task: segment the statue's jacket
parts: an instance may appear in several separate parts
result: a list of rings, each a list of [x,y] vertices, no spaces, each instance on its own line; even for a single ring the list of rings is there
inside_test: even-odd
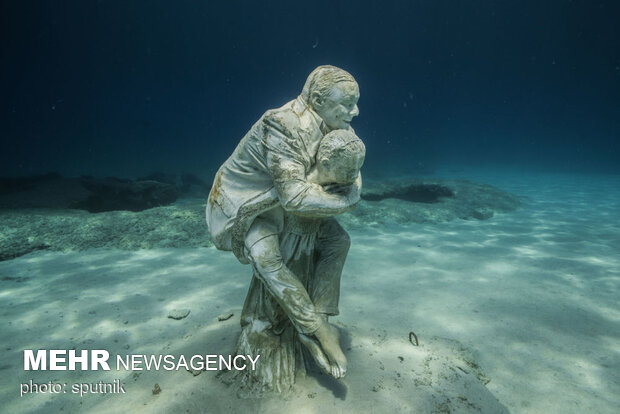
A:
[[[252,127],[240,142],[232,154],[218,170],[207,202],[206,217],[212,241],[218,249],[233,251],[241,263],[249,263],[244,253],[244,238],[254,219],[259,215],[280,205],[287,211],[299,215],[328,216],[334,214],[320,204],[320,200],[313,196],[319,184],[307,183],[306,174],[315,163],[315,157],[320,141],[328,131],[322,120],[306,103],[301,96],[277,109],[267,111]]]

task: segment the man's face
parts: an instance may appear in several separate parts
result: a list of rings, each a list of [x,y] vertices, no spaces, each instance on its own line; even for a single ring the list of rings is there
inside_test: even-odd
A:
[[[340,129],[348,129],[353,118],[359,114],[357,103],[359,99],[359,88],[355,82],[340,82],[332,89],[330,94],[322,100],[315,100],[313,103],[313,108],[331,130]]]

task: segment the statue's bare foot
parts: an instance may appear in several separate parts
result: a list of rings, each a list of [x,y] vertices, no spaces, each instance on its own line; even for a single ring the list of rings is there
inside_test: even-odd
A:
[[[322,349],[329,360],[332,368],[330,373],[336,378],[341,378],[345,376],[347,369],[347,361],[340,347],[339,340],[339,332],[335,327],[326,322],[321,324],[319,328],[314,334],[320,343]]]
[[[325,355],[318,341],[299,332],[299,338],[302,343],[308,350],[313,359],[322,371],[328,374],[332,375],[332,368],[327,357]]]

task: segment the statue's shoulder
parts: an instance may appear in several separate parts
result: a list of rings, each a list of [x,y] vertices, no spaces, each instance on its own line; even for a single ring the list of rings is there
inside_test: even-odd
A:
[[[294,109],[295,100],[293,100],[279,108],[268,110],[263,116],[263,122],[267,127],[275,129],[287,136],[291,137],[293,136],[292,131],[298,131],[300,127],[300,118]]]

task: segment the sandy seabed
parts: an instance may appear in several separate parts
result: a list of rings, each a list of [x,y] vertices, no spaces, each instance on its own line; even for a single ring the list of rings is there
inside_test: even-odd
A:
[[[522,413],[527,414],[616,413],[620,399],[620,176],[531,174],[475,171],[459,173],[465,178],[494,185],[521,197],[523,208],[482,221],[459,220],[446,223],[376,226],[351,231],[352,245],[343,275],[340,314],[334,321],[343,334],[342,342],[349,362],[348,376],[340,382],[315,373],[301,379],[290,393],[259,399],[239,399],[235,391],[216,376],[217,372],[157,371],[23,371],[23,349],[106,349],[112,354],[183,355],[230,354],[239,332],[239,314],[249,284],[251,268],[239,264],[231,254],[208,248],[161,249],[130,251],[95,249],[73,253],[37,252],[0,263],[0,295],[2,352],[0,356],[0,413],[120,413],[292,413]],[[125,385],[126,394],[87,395],[30,393],[20,397],[20,383],[82,383],[119,380]],[[174,309],[190,309],[189,315],[179,321],[167,317]],[[410,330],[419,337],[419,347],[409,341]],[[218,321],[218,315],[235,314],[226,321]],[[152,393],[156,383],[162,392]]]

